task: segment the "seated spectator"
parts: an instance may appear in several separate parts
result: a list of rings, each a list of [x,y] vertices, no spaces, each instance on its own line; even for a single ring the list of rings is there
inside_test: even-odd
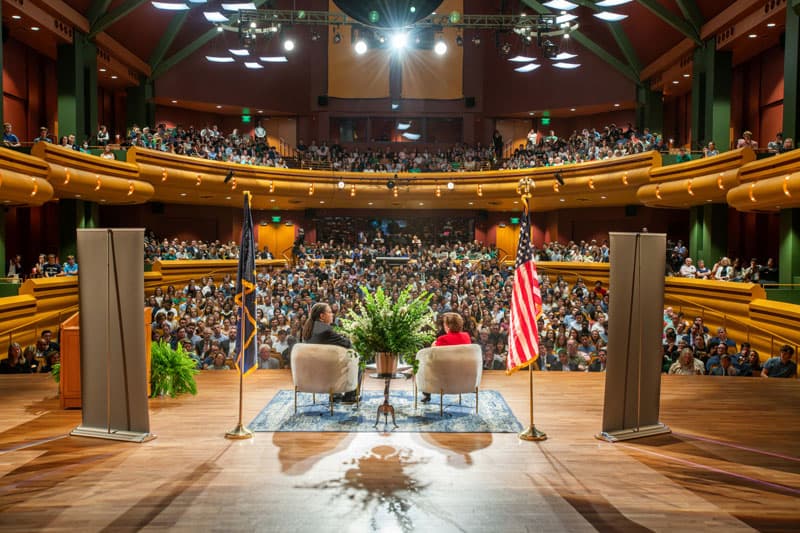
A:
[[[752,132],[748,131],[744,131],[742,137],[737,142],[736,149],[748,147],[754,150],[758,150],[758,145],[756,141],[752,137]]]
[[[711,371],[720,366],[721,362],[722,356],[727,355],[727,348],[725,344],[721,343],[716,343],[713,347],[705,364],[705,369],[707,373],[711,373]]]
[[[225,355],[220,351],[216,351],[214,354],[213,361],[211,364],[207,364],[203,367],[207,370],[230,370],[230,367],[226,363]]]
[[[674,375],[700,375],[704,374],[704,366],[701,360],[695,359],[691,349],[689,348],[684,348],[676,362],[669,368],[669,374]]]
[[[794,150],[795,146],[794,147],[794,142],[792,138],[785,138],[783,144],[783,148],[781,152],[779,153],[784,153],[789,151]]]
[[[710,157],[714,156],[719,155],[719,151],[716,148],[715,144],[713,141],[709,142],[707,146],[703,148],[704,156],[705,157]]]
[[[109,160],[114,160],[117,158],[112,150],[110,145],[105,145],[101,154],[100,155],[101,158]]]
[[[7,356],[7,358],[0,360],[0,374],[16,374],[25,372],[25,359],[22,354],[22,349],[19,343],[13,342],[9,346]]]
[[[558,353],[558,360],[551,364],[549,370],[552,371],[578,371],[579,369],[578,364],[570,360],[568,355],[566,351],[561,348]]]
[[[757,351],[749,349],[749,343],[746,348],[748,348],[747,355],[740,354],[740,376],[750,377],[759,376],[761,375],[762,369],[760,362],[760,357]],[[743,343],[743,354],[744,352],[744,345],[748,343]]]
[[[760,281],[763,283],[776,283],[778,280],[778,270],[776,266],[773,258],[768,258],[767,263],[761,267],[760,272]]]
[[[12,131],[12,123],[4,123],[3,145],[6,147],[20,147],[21,144],[18,138]]]
[[[690,278],[695,278],[697,273],[697,268],[693,265],[693,261],[691,257],[686,257],[684,264],[680,268],[679,273],[681,277]]]
[[[720,364],[712,368],[708,373],[709,375],[718,376],[737,376],[739,373],[735,366],[733,366],[730,355],[726,353],[721,356],[720,360]]]
[[[77,264],[73,255],[67,256],[67,262],[63,266],[63,274],[66,276],[77,276],[79,269],[78,264]]]
[[[784,141],[782,132],[778,132],[776,135],[775,140],[768,142],[767,147],[768,152],[776,154],[782,153],[783,149]]]
[[[276,357],[272,357],[270,345],[259,346],[258,361],[258,369],[280,369],[280,362]]]
[[[695,274],[697,278],[702,279],[710,279],[712,273],[705,264],[701,258],[698,262]]]
[[[589,365],[588,370],[590,372],[606,372],[607,353],[605,348],[599,348],[597,354],[597,355],[592,361]]]
[[[39,136],[34,139],[33,142],[35,143],[39,142],[43,142],[52,143],[52,142],[48,135],[48,128],[44,126],[42,126],[41,128],[40,126],[40,131]]]
[[[682,146],[679,148],[679,152],[676,158],[676,163],[688,162],[692,160],[690,153],[688,153],[685,147]]]
[[[106,126],[105,125],[101,125],[97,134],[96,138],[98,146],[104,146],[104,147],[108,145],[110,139],[110,135]]]
[[[732,279],[734,272],[733,268],[730,263],[730,259],[727,257],[723,257],[721,260],[719,265],[714,273],[714,279],[722,281],[728,281]]]
[[[717,329],[717,335],[709,340],[709,345],[712,349],[718,344],[724,344],[726,348],[724,353],[736,353],[736,342],[729,338],[727,332],[726,328],[722,327]]]
[[[794,348],[789,345],[784,345],[780,350],[779,356],[770,358],[764,363],[761,375],[762,377],[777,378],[792,378],[797,376],[797,365],[792,359],[794,352]]]

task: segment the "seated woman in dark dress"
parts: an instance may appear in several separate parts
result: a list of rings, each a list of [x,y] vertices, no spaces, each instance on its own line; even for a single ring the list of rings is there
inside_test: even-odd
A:
[[[314,344],[335,345],[350,349],[352,344],[349,338],[334,331],[331,325],[334,319],[334,314],[329,304],[322,302],[313,305],[309,317],[303,326],[301,333],[303,343]],[[346,393],[341,397],[333,397],[344,402],[355,402],[357,391],[353,390]],[[359,383],[361,378],[361,370],[359,370]]]
[[[442,315],[445,334],[438,337],[433,344],[435,346],[445,346],[469,344],[472,342],[469,334],[463,331],[464,321],[459,313],[449,312]],[[431,393],[427,392],[423,392],[423,396],[420,402],[427,403],[431,401]]]

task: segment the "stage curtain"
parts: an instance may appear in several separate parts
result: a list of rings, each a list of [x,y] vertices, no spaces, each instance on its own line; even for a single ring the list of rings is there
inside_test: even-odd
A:
[[[338,30],[342,38],[340,44],[334,44],[333,38],[338,28],[328,27],[328,96],[339,98],[357,98],[361,99],[376,98],[388,98],[390,94],[389,79],[390,58],[388,50],[379,50],[369,49],[362,57],[355,54],[351,41],[351,32],[350,27],[342,26]],[[333,2],[329,0],[329,8],[331,12],[340,12]]]
[[[415,99],[433,99],[446,100],[459,99],[463,97],[463,47],[457,46],[455,42],[458,31],[453,28],[446,28],[443,33],[443,40],[448,45],[447,53],[442,56],[437,56],[433,50],[419,50],[411,49],[407,50],[402,62],[402,98]],[[446,15],[456,10],[463,15],[463,0],[444,0],[437,10],[438,14]]]

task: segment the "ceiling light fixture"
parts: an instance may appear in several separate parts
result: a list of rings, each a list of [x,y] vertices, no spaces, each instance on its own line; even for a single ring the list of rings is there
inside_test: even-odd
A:
[[[14,20],[20,20],[22,17],[19,15],[12,15],[11,19],[12,18]]]
[[[525,72],[530,72],[539,68],[541,65],[533,63],[530,63],[514,69],[516,72],[527,73]]]
[[[553,64],[553,67],[568,70],[575,69],[581,66],[580,64],[574,63],[562,62],[558,62]]]
[[[247,3],[222,3],[221,5],[223,10],[230,11],[252,10],[253,11],[257,9],[256,5],[252,2]]]
[[[437,55],[442,56],[447,53],[447,45],[443,40],[439,39],[435,44],[434,47],[434,51]]]
[[[626,4],[631,2],[633,0],[602,0],[594,4],[600,7],[614,7]]]
[[[472,38],[472,42],[474,46],[480,46],[481,42],[480,36],[476,34]]]
[[[248,56],[250,51],[244,48],[243,48],[241,49],[229,49],[230,53],[236,56]]]
[[[356,54],[361,55],[365,54],[367,52],[368,48],[367,42],[362,39],[360,39],[355,43],[354,48]]]
[[[553,9],[560,10],[566,10],[566,11],[574,9],[579,5],[566,0],[551,0],[544,3],[544,5]]]
[[[181,2],[176,3],[174,2],[164,2],[154,1],[150,3],[152,3],[153,7],[163,10],[176,11],[181,11],[188,10],[191,8],[188,4]]]
[[[629,16],[625,14],[612,13],[612,12],[603,11],[598,13],[594,13],[593,16],[599,19],[609,22],[617,22],[625,19]]]
[[[391,43],[392,47],[396,50],[402,50],[407,46],[408,42],[408,33],[400,31],[392,34],[391,39]]]
[[[220,63],[230,63],[235,61],[236,60],[232,57],[216,56],[206,56],[207,61],[211,62]]]
[[[259,57],[260,60],[264,62],[273,63],[283,63],[288,62],[288,58],[285,56],[262,56],[264,57]]]
[[[290,38],[287,39],[283,41],[283,49],[288,52],[294,51],[295,45],[294,41]]]
[[[553,60],[560,61],[568,60],[577,57],[577,54],[574,54],[566,52],[562,52],[553,57]]]
[[[216,23],[227,22],[229,18],[223,14],[219,12],[204,12],[205,19],[211,22]]]
[[[508,61],[515,62],[523,62],[527,63],[530,62],[535,61],[536,58],[526,56],[518,55],[508,59],[510,60]]]
[[[245,62],[244,64],[246,68],[251,69],[263,69],[264,67],[260,63],[256,62]]]
[[[33,31],[38,31],[41,29],[37,26],[32,26],[30,29]]]

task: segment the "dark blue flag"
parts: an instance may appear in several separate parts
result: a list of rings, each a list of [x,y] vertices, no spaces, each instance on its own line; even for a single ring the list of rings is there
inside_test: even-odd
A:
[[[249,192],[245,190],[244,197],[244,207],[242,231],[239,259],[235,301],[238,307],[239,318],[237,336],[238,342],[236,362],[238,368],[245,376],[257,368],[257,324],[255,318],[255,294],[256,280],[255,269],[255,246],[254,231],[250,206],[251,196]]]

